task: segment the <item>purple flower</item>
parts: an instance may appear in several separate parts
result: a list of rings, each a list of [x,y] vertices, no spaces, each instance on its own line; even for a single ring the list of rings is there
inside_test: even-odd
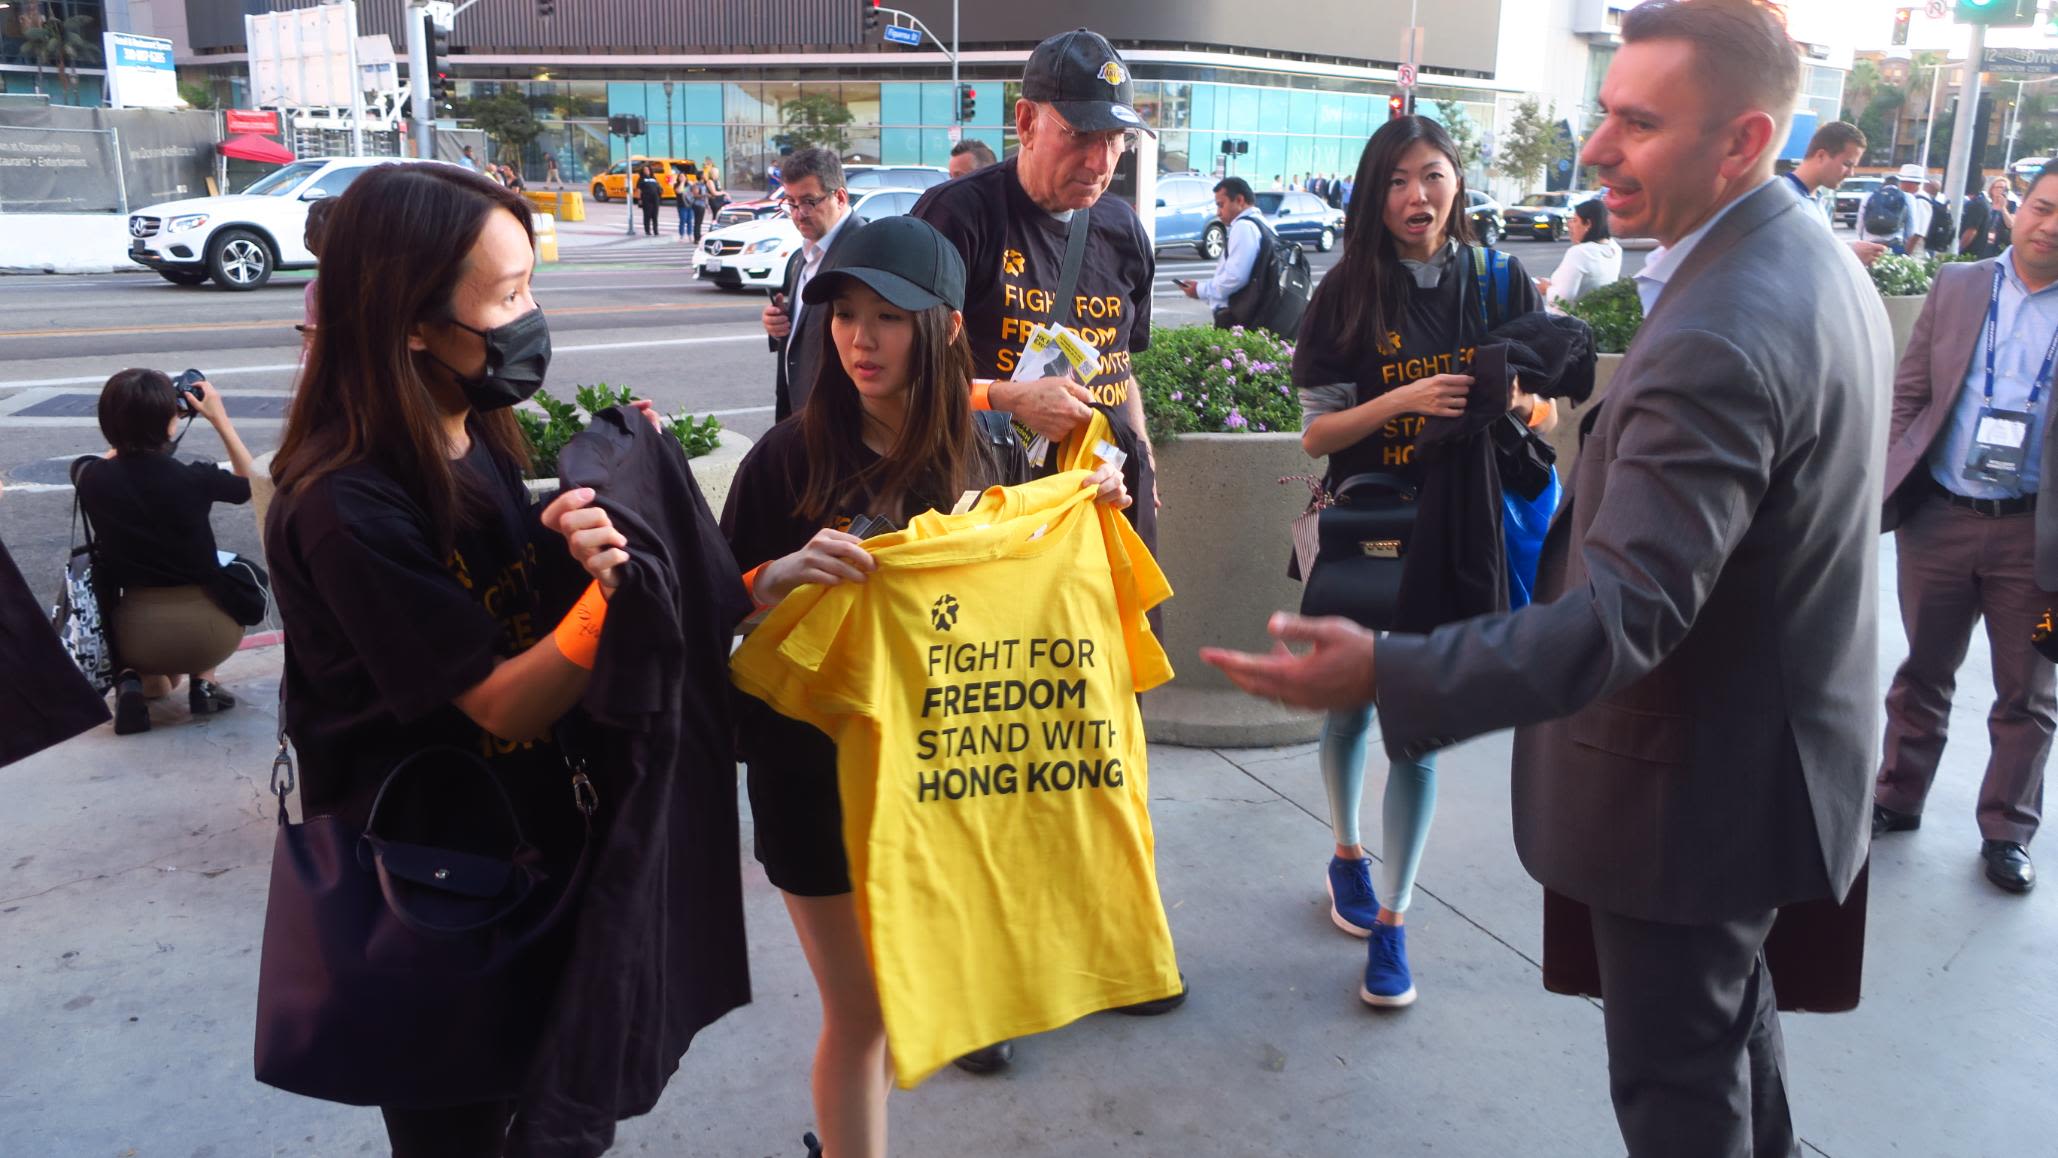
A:
[[[1224,420],[1225,426],[1231,430],[1239,430],[1249,425],[1248,421],[1243,417],[1237,409],[1232,408]]]
[[[1282,397],[1289,397],[1291,396],[1289,387],[1285,385],[1282,385],[1277,388]]]
[[[1268,432],[1268,428],[1267,425],[1261,422],[1254,427],[1257,432]]]
[[[1232,369],[1232,362],[1227,358],[1223,358],[1220,363],[1222,369],[1227,370]]]
[[[1183,391],[1175,391],[1170,394],[1170,400],[1176,402],[1184,400],[1184,396]]]

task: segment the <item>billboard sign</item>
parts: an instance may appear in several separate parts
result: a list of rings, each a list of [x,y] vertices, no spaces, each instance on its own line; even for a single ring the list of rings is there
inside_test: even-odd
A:
[[[112,107],[179,108],[185,104],[178,95],[172,40],[111,31],[103,34],[104,59],[107,63],[107,81],[109,102]]]

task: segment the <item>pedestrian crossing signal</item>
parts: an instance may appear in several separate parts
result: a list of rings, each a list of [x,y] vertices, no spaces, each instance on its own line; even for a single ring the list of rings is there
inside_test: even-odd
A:
[[[1400,94],[1394,94],[1389,97],[1387,104],[1389,115],[1389,120],[1396,119],[1406,114],[1406,98]]]
[[[976,111],[976,89],[968,85],[960,85],[959,90],[959,108],[958,119],[960,123],[967,123],[974,120]]]

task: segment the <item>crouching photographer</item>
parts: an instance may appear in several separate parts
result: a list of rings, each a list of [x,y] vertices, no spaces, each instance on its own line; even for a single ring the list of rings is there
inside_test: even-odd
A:
[[[118,680],[115,731],[121,735],[149,730],[148,700],[172,693],[181,677],[190,677],[189,704],[194,715],[228,710],[237,701],[216,683],[215,667],[237,650],[245,626],[262,621],[265,613],[267,577],[254,561],[218,553],[209,516],[214,503],[247,503],[251,497],[252,456],[231,425],[220,390],[192,369],[175,380],[153,369],[125,369],[108,379],[98,403],[98,422],[111,447],[104,457],[82,459],[72,470],[79,505],[86,517],[97,589],[121,673]],[[204,418],[225,445],[232,469],[174,458],[182,419]]]

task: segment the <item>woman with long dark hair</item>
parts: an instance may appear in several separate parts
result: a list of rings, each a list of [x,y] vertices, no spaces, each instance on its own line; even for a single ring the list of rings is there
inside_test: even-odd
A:
[[[1568,226],[1573,244],[1549,278],[1540,280],[1538,287],[1552,309],[1564,310],[1591,291],[1615,283],[1621,276],[1622,249],[1614,239],[1606,207],[1599,196],[1592,196],[1573,207]]]
[[[453,166],[398,164],[371,169],[339,197],[328,226],[316,325],[272,472],[279,491],[266,520],[266,544],[285,633],[284,707],[287,732],[297,748],[303,816],[335,816],[360,829],[387,774],[409,755],[444,746],[478,754],[505,790],[547,880],[561,880],[585,837],[569,795],[557,728],[587,688],[593,645],[551,625],[604,613],[623,541],[585,489],[562,495],[537,517],[521,481],[528,454],[510,408],[541,386],[549,361],[548,327],[529,287],[535,260],[529,203],[488,178]],[[433,1088],[396,1091],[384,1112],[395,1155],[501,1155],[520,1089],[493,1100],[452,1102]],[[558,979],[548,958],[532,963],[535,993],[496,1012],[493,1028],[458,1022],[412,1026],[424,1039],[534,1040]],[[337,1057],[335,1066],[375,1070],[378,1059]]]
[[[984,424],[971,409],[972,356],[961,318],[965,273],[958,252],[924,221],[891,216],[854,235],[804,290],[806,308],[829,310],[828,351],[805,407],[767,433],[739,465],[722,526],[759,605],[776,604],[800,585],[860,582],[877,566],[851,528],[857,518],[884,518],[897,527],[926,509],[949,510],[964,490],[1029,481],[1030,466],[1004,415]],[[886,1099],[892,1071],[883,1018],[846,861],[835,745],[821,732],[746,697],[738,731],[748,770],[757,857],[784,898],[820,992],[824,1019],[811,1079],[824,1152],[837,1158],[875,1158],[886,1153]],[[1106,467],[1089,478],[1103,502],[1128,505],[1119,469]],[[911,254],[936,255],[928,269],[906,261]]]
[[[1311,457],[1327,458],[1326,487],[1360,474],[1382,474],[1419,486],[1422,476],[1414,441],[1430,418],[1462,416],[1473,378],[1466,372],[1486,328],[1466,203],[1462,161],[1447,131],[1428,117],[1406,116],[1389,121],[1369,139],[1356,172],[1343,258],[1317,288],[1301,330],[1293,367],[1304,415],[1303,447]],[[1435,756],[1392,761],[1384,793],[1382,874],[1377,890],[1359,832],[1367,735],[1373,709],[1331,712],[1321,733],[1320,762],[1330,806],[1336,848],[1327,873],[1333,923],[1370,943],[1361,999],[1376,1007],[1405,1006],[1417,996],[1405,950],[1404,921],[1435,808]],[[1518,263],[1509,257],[1504,318],[1541,309],[1534,287]],[[1528,419],[1533,402],[1517,394],[1514,410]],[[1410,555],[1405,566],[1435,565],[1436,561]]]

